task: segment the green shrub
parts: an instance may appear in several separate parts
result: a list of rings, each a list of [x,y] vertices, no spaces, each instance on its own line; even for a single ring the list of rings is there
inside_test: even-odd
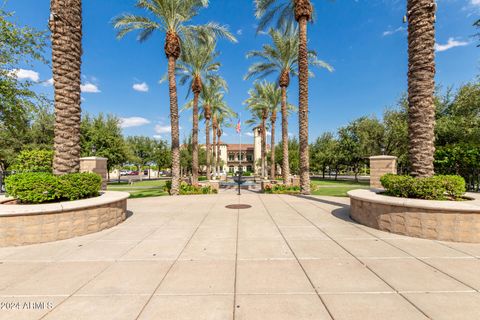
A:
[[[61,184],[62,194],[62,198],[70,200],[84,199],[90,197],[97,196],[99,191],[101,187],[102,181],[101,177],[97,174],[91,173],[75,173],[58,177]]]
[[[210,186],[203,186],[205,187],[192,185],[185,182],[180,183],[180,189],[179,191],[180,195],[189,195],[210,194],[216,194],[219,192],[215,189],[214,189]],[[166,192],[170,193],[171,189],[171,181],[166,181],[164,189]]]
[[[381,181],[382,185],[385,189],[385,194],[396,197],[411,198],[430,200],[458,200],[463,196],[466,190],[465,180],[461,177],[452,175],[448,176],[442,175],[424,178],[416,178],[409,176],[401,176],[392,174],[388,174],[381,177]]]
[[[55,202],[67,200],[73,201],[90,197],[97,196],[101,187],[101,177],[94,173],[81,173],[69,174],[61,176],[56,176],[50,173],[27,172],[29,173],[21,173],[10,176],[6,178],[5,183],[7,194],[19,200],[20,202],[34,204],[49,202]]]
[[[298,186],[288,186],[281,184],[266,184],[264,188],[264,192],[268,194],[296,194],[300,193],[300,187]]]
[[[51,173],[53,164],[53,151],[49,150],[24,150],[18,155],[13,164],[11,168],[13,171],[24,172],[47,172]]]
[[[30,203],[34,204],[54,201],[61,198],[60,185],[58,178],[50,173],[22,173],[18,174],[12,175],[5,179],[5,184],[7,195],[14,197],[23,203]]]

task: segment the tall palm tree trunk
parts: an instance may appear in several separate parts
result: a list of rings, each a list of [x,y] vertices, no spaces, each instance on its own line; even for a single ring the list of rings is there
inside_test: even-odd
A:
[[[288,133],[288,123],[287,100],[287,89],[286,85],[281,87],[282,95],[282,103],[281,107],[282,119],[282,169],[283,183],[286,185],[290,183],[290,174],[289,161],[288,138],[289,140]]]
[[[216,127],[217,126],[213,125],[212,130],[213,139],[212,148],[212,166],[214,175],[216,175],[217,171],[216,172],[217,166],[216,168],[217,163],[216,158],[216,150],[217,142]],[[215,118],[214,121],[215,123]]]
[[[266,118],[262,118],[262,144],[261,153],[262,173],[262,179],[267,176],[266,159],[266,144],[267,146],[266,139]]]
[[[222,170],[221,165],[220,148],[222,132],[221,128],[219,127],[217,130],[217,138],[218,136],[217,143],[217,164],[218,168],[217,173],[220,173]]]
[[[199,98],[200,90],[194,90],[193,117],[192,141],[192,184],[196,185],[198,183],[199,161],[198,156],[199,152],[198,139],[199,114],[198,104],[199,102]]]
[[[310,194],[309,158],[309,150],[308,139],[309,135],[308,110],[308,88],[309,82],[307,36],[307,24],[311,17],[313,10],[310,0],[295,0],[295,17],[299,25],[299,53],[298,57],[299,71],[299,126],[300,180],[301,194]]]
[[[210,139],[210,121],[208,118],[205,120],[206,128],[206,174],[207,180],[211,180],[211,155],[210,150],[211,152]]]
[[[271,127],[271,159],[270,178],[271,180],[275,180],[276,174],[275,153],[275,127],[276,123],[275,119],[272,114]]]
[[[172,195],[178,195],[180,190],[180,150],[179,127],[179,122],[178,101],[175,72],[176,66],[176,61],[180,56],[181,52],[180,41],[179,37],[173,31],[168,31],[166,35],[165,44],[165,53],[168,59],[168,76],[169,86],[170,108],[171,130],[171,140],[172,162],[172,181],[170,193]]]
[[[434,156],[435,148],[434,144],[435,140],[434,130],[435,126],[435,107],[434,102],[435,78],[435,17],[436,5],[434,0],[408,0],[407,8],[408,14],[408,44],[409,66],[408,74],[409,130],[409,156],[411,164],[411,171],[412,175],[420,177],[427,177],[434,175]]]
[[[56,175],[78,172],[80,168],[80,133],[81,111],[81,67],[82,45],[82,0],[51,0],[51,13],[50,28],[52,32],[52,56],[54,87],[55,91],[54,97],[55,105],[55,127],[53,171]]]
[[[175,67],[176,61],[174,57],[168,57],[168,72],[169,84],[170,106],[171,130],[171,140],[172,144],[171,148],[172,152],[172,176],[171,195],[179,195],[180,179],[180,149],[179,128],[179,124],[178,101],[176,84],[175,71]]]

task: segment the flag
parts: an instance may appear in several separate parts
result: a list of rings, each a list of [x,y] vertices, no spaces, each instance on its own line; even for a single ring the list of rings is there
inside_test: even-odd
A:
[[[241,122],[239,118],[237,125],[236,126],[236,131],[239,135],[241,131]]]

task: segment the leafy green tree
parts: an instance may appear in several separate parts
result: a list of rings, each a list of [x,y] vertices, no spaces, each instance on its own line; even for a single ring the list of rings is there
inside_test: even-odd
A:
[[[139,171],[145,166],[151,163],[154,155],[154,139],[148,137],[142,136],[131,136],[126,138],[127,146],[131,153],[129,160],[129,162],[135,165]]]
[[[337,142],[333,134],[329,132],[326,132],[319,137],[310,147],[311,167],[312,171],[322,172],[322,177],[325,178],[326,170],[334,167],[335,163],[337,144]]]
[[[151,161],[156,164],[157,167],[159,171],[163,169],[171,167],[171,152],[170,147],[166,141],[161,139],[157,139],[153,141],[153,152]]]
[[[107,168],[109,173],[114,167],[121,165],[128,161],[128,150],[123,137],[120,125],[120,120],[116,117],[112,115],[105,116],[101,114],[93,118],[87,114],[83,118],[81,124],[81,155],[84,157],[91,156],[95,156],[107,158]]]
[[[46,44],[46,33],[29,27],[22,27],[10,21],[13,17],[13,13],[9,13],[0,9],[0,122],[4,128],[11,130],[18,130],[24,126],[30,112],[35,109],[35,103],[40,97],[30,89],[34,81],[25,81],[18,78],[17,76],[19,65],[31,65],[36,61],[40,61],[45,62],[43,55]]]
[[[290,138],[288,143],[289,143],[288,149],[289,153],[289,160],[290,172],[295,175],[299,175],[300,166],[299,147],[299,143],[297,138]],[[283,162],[283,146],[281,141],[275,148],[275,154],[276,152],[275,160],[278,165],[281,165]]]

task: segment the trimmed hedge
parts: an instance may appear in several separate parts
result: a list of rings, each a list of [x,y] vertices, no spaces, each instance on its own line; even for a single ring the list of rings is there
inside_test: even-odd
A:
[[[48,202],[56,202],[68,200],[70,201],[88,198],[98,195],[101,188],[102,180],[98,174],[92,173],[78,173],[56,176],[50,173],[19,173],[6,178],[5,183],[7,194],[15,198],[23,203],[36,204]]]
[[[398,197],[431,200],[460,200],[466,191],[466,184],[463,177],[452,175],[441,175],[425,178],[416,178],[409,176],[388,174],[381,177],[382,186],[386,189],[385,194],[388,195]]]

